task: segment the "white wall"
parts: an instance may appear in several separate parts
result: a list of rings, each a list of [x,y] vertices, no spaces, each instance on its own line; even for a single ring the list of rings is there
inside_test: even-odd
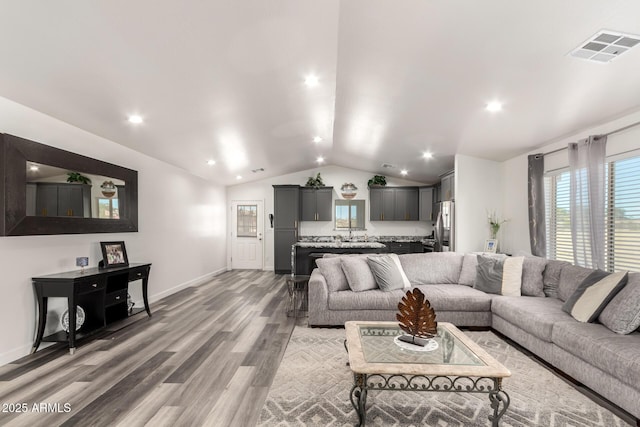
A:
[[[304,186],[309,176],[315,176],[319,171],[326,186],[334,186],[334,199],[341,199],[340,188],[346,182],[354,183],[358,189],[355,199],[364,199],[366,207],[366,231],[353,232],[357,235],[379,236],[384,235],[417,235],[424,236],[430,234],[432,230],[432,223],[415,221],[369,222],[369,192],[367,186],[367,181],[375,175],[369,172],[334,166],[326,166],[248,183],[231,186],[227,188],[227,199],[229,207],[232,201],[239,200],[263,200],[265,208],[264,217],[265,231],[264,264],[266,269],[273,269],[273,230],[270,226],[268,215],[273,212],[273,199],[274,191],[272,185],[292,184]],[[344,235],[349,233],[342,231],[334,231],[334,221],[324,221],[320,222],[300,222],[299,236],[319,235],[330,236],[340,234]],[[425,185],[417,182],[393,178],[387,178],[387,186],[418,185]]]
[[[499,162],[462,155],[455,155],[455,218],[456,230],[455,239],[456,245],[454,249],[458,252],[482,251],[486,239],[490,238],[490,230],[488,224],[488,213],[495,212],[499,218],[504,218],[501,207],[502,199],[500,195],[502,175],[502,168]],[[498,236],[499,241],[510,224],[505,222]]]
[[[591,135],[607,133],[636,122],[640,121],[640,112],[634,112],[618,119],[580,131],[576,133],[523,155],[518,156],[503,163],[502,200],[503,211],[506,218],[510,218],[508,233],[503,233],[502,240],[504,249],[514,253],[521,251],[530,252],[528,224],[527,172],[528,168],[527,155],[537,153],[546,153],[557,149],[566,147],[568,143],[577,141]],[[634,150],[640,150],[640,127],[636,126],[626,131],[609,136],[607,142],[607,156],[613,161],[619,154]],[[545,157],[545,170],[559,169],[568,167],[568,152],[564,150]],[[640,151],[633,153],[627,153],[622,155],[640,155]]]
[[[9,237],[0,237],[0,270],[3,276],[0,285],[0,365],[29,353],[34,338],[36,305],[30,277],[77,269],[74,258],[89,255],[91,266],[95,266],[101,257],[99,242],[109,240],[125,240],[130,262],[152,262],[149,289],[151,302],[172,293],[186,285],[201,281],[226,268],[226,203],[225,188],[206,181],[177,168],[0,97],[0,132],[8,133],[133,169],[138,171],[139,187],[139,233]],[[59,310],[63,305],[60,299],[51,304]],[[58,320],[53,314],[49,319],[52,323]]]

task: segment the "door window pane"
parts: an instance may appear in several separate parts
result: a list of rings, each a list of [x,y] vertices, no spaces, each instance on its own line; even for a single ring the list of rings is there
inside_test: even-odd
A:
[[[257,237],[257,205],[237,205],[237,237]]]

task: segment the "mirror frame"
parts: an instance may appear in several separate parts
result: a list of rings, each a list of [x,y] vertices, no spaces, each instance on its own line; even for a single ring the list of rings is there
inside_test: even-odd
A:
[[[75,234],[133,232],[138,232],[138,180],[136,171],[53,147],[8,134],[0,134],[0,177],[4,181],[0,187],[0,204],[4,211],[0,218],[0,236]],[[116,178],[125,181],[126,194],[124,202],[126,207],[125,218],[114,219],[54,217],[26,216],[26,165],[27,161],[50,165],[70,170]]]

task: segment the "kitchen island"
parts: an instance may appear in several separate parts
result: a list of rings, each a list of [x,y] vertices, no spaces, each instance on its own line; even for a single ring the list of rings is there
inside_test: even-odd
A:
[[[362,241],[346,242],[335,241],[331,242],[318,242],[309,241],[305,242],[297,242],[292,248],[295,254],[291,259],[295,261],[292,270],[297,275],[310,275],[315,266],[315,259],[323,256],[328,253],[337,254],[357,254],[384,253],[388,252],[387,246],[383,243]]]

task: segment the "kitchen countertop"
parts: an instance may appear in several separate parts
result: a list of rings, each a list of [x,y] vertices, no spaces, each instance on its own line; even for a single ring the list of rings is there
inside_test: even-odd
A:
[[[378,242],[298,242],[293,246],[304,248],[382,248],[387,247],[383,244]]]

